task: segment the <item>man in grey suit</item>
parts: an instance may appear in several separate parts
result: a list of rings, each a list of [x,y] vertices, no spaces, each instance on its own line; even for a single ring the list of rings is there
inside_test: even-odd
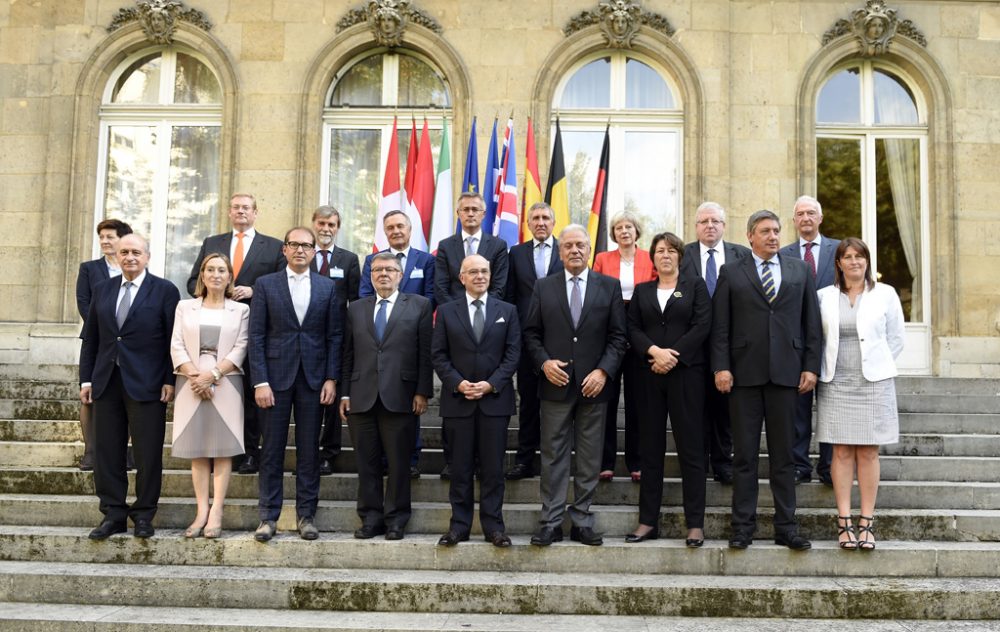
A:
[[[415,439],[417,418],[426,411],[428,399],[433,395],[431,354],[432,322],[432,303],[424,297],[398,291],[403,269],[392,252],[374,254],[371,260],[371,275],[376,294],[353,302],[349,305],[344,336],[340,411],[342,419],[347,422],[356,455],[358,478],[357,510],[363,525],[353,534],[357,539],[368,539],[384,533],[387,540],[400,540],[411,514],[409,461]],[[383,452],[387,459],[388,475],[383,495]]]
[[[752,255],[722,268],[713,300],[713,321],[711,363],[718,391],[729,394],[734,448],[734,479],[731,548],[746,549],[752,542],[756,524],[758,489],[758,461],[762,424],[766,424],[771,486],[775,505],[774,526],[775,543],[796,550],[807,550],[812,544],[798,533],[795,511],[795,474],[792,450],[794,439],[794,413],[797,394],[811,391],[816,383],[822,353],[819,308],[813,278],[804,262],[779,253],[780,220],[771,210],[760,210],[751,215],[747,226]]]
[[[817,290],[834,284],[835,274],[834,255],[840,241],[820,235],[819,228],[823,220],[822,208],[818,200],[804,194],[795,201],[792,220],[798,235],[797,241],[781,249],[781,254],[802,259],[809,266]],[[796,434],[794,452],[797,484],[811,480],[812,466],[809,456],[809,446],[812,433],[812,417],[814,390],[800,395],[797,403],[795,425]],[[832,486],[831,472],[832,446],[822,442],[819,446],[819,457],[816,468],[820,481],[827,486]]]
[[[681,274],[703,277],[710,296],[714,295],[718,281],[718,272],[724,264],[737,262],[751,253],[745,246],[723,241],[726,224],[725,210],[717,202],[705,201],[696,210],[695,225],[697,241],[685,245],[681,266]],[[732,439],[728,396],[721,393],[714,387],[714,375],[706,364],[706,380],[704,414],[704,443],[707,457],[706,463],[711,465],[715,480],[728,485],[732,485]],[[706,340],[706,348],[711,344]]]
[[[565,513],[571,462],[571,451],[575,451],[574,499],[569,511],[572,522],[571,539],[590,546],[604,543],[595,529],[595,516],[590,510],[597,485],[603,446],[604,420],[610,389],[605,388],[610,377],[616,374],[625,353],[626,318],[619,280],[588,270],[591,248],[586,228],[572,224],[563,229],[559,237],[559,250],[565,273],[551,275],[536,281],[524,328],[524,338],[536,368],[544,378],[539,380],[541,431],[541,489],[542,507],[539,530],[530,538],[533,545],[546,546],[563,539],[562,523]]]

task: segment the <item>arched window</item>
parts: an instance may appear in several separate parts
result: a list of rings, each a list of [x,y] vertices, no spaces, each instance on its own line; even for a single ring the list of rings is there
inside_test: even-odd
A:
[[[637,53],[603,52],[585,59],[568,72],[555,92],[552,114],[560,117],[572,221],[586,225],[593,198],[605,127],[610,124],[610,156],[608,190],[608,211],[612,215],[621,210],[631,210],[643,220],[645,230],[640,247],[646,246],[651,236],[663,230],[679,231],[682,220],[683,113],[677,90],[667,72],[652,60]]]
[[[816,108],[817,196],[824,209],[823,232],[833,237],[860,236],[869,244],[872,257],[870,264],[878,279],[895,287],[902,301],[906,320],[913,325],[929,325],[928,223],[927,108],[920,93],[902,69],[885,62],[851,61],[834,67],[818,93]]]
[[[447,80],[427,58],[415,51],[369,51],[348,63],[334,78],[327,93],[323,115],[322,177],[320,191],[321,203],[333,205],[341,211],[343,224],[337,239],[337,245],[360,254],[369,252],[374,241],[375,223],[394,117],[399,119],[397,135],[401,184],[404,180],[413,116],[416,120],[418,138],[426,116],[436,166],[441,143],[442,118],[452,120],[451,97]]]
[[[150,239],[151,253],[150,270],[183,288],[200,243],[216,226],[220,188],[220,140],[222,116],[222,91],[218,77],[198,53],[182,47],[160,47],[142,51],[127,58],[112,74],[104,91],[100,113],[100,153],[95,220],[119,218]]]

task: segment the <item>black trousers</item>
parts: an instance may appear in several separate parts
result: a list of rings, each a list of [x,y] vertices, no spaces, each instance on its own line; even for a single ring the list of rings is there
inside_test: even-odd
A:
[[[237,461],[241,462],[249,456],[259,461],[262,435],[260,421],[260,410],[257,406],[254,395],[255,391],[250,374],[249,353],[243,364],[243,376],[244,434],[245,454],[234,459],[234,466]]]
[[[702,411],[704,400],[704,380],[702,367],[684,367],[679,364],[665,376],[657,375],[646,369],[642,375],[642,417],[639,426],[639,434],[642,474],[639,501],[639,520],[641,524],[655,527],[659,524],[664,482],[664,461],[666,449],[666,430],[668,415],[677,450],[682,482],[682,499],[687,529],[703,528],[706,498],[704,435],[702,420]]]
[[[535,470],[534,460],[540,446],[540,401],[537,394],[538,390],[539,376],[535,371],[530,355],[527,351],[522,351],[520,362],[517,372],[517,388],[519,397],[518,444],[516,456],[516,463]]]
[[[715,385],[714,374],[710,371],[705,371],[706,379],[704,389],[705,394],[704,413],[704,432],[707,461],[715,475],[732,473],[733,459],[733,446],[729,407],[729,395],[719,392]]]
[[[758,492],[758,462],[762,424],[766,425],[768,454],[770,465],[769,477],[775,505],[774,527],[775,533],[793,533],[797,527],[795,516],[796,495],[795,488],[795,470],[793,456],[795,404],[798,396],[796,388],[776,385],[770,382],[761,386],[733,387],[730,397],[730,407],[734,447],[734,484],[732,504],[732,532],[752,536],[756,527],[756,515]]]
[[[358,489],[357,512],[364,526],[385,526],[389,528],[403,529],[411,517],[411,498],[409,464],[415,440],[418,418],[411,413],[397,413],[386,410],[379,397],[371,409],[361,412],[351,412],[348,418],[349,431],[356,455],[358,475]],[[383,453],[386,458],[388,475],[383,492]]]
[[[796,472],[812,473],[812,465],[809,456],[809,447],[812,434],[812,419],[813,401],[816,391],[815,389],[807,393],[799,395],[796,403],[794,456]],[[816,465],[817,475],[829,477],[830,473],[832,454],[832,444],[819,443],[819,458]]]
[[[95,489],[100,502],[100,509],[106,519],[123,524],[126,518],[152,520],[157,510],[162,481],[162,458],[164,445],[166,404],[159,401],[138,401],[129,397],[123,385],[120,370],[116,367],[102,396],[93,400],[93,418],[96,439],[94,471]],[[131,433],[136,469],[136,498],[130,507],[127,503],[128,480],[126,466],[127,445]]]
[[[478,409],[472,417],[451,417],[443,419],[443,428],[451,447],[451,475],[449,498],[452,510],[450,530],[459,534],[469,534],[472,525],[474,504],[474,474],[477,460],[480,468],[480,523],[484,534],[505,530],[502,514],[502,508],[505,485],[503,465],[506,448],[506,437],[509,421],[507,416],[497,417],[484,415]]]
[[[638,365],[640,358],[629,349],[623,357],[622,365],[617,374],[610,379],[605,388],[611,388],[605,419],[603,448],[602,453],[601,470],[614,470],[617,452],[617,427],[618,404],[624,389],[625,436],[624,453],[626,467],[629,472],[639,471],[641,467],[639,449],[639,411],[638,400],[640,396],[637,386],[639,371],[647,369]]]
[[[339,402],[328,406],[322,406],[322,433],[320,439],[320,458],[331,460],[336,456],[340,454],[342,446],[342,421],[339,414]]]

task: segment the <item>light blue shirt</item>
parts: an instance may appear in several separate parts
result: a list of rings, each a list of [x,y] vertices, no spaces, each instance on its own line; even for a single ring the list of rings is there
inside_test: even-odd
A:
[[[771,276],[774,283],[775,295],[777,295],[780,291],[781,279],[782,279],[780,262],[780,258],[776,255],[767,261],[769,261],[771,265],[770,266]],[[752,253],[756,268],[759,278],[763,271],[763,259],[753,252]]]

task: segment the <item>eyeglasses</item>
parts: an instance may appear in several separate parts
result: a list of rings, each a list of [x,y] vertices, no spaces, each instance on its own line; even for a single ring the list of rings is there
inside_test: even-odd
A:
[[[704,219],[702,220],[698,220],[695,224],[702,225],[724,225],[724,221],[716,219]]]
[[[316,246],[312,243],[290,241],[286,241],[284,245],[293,251],[299,250],[300,249],[304,251],[313,250]]]
[[[401,272],[397,267],[391,266],[386,267],[375,267],[370,270],[375,274],[392,273]]]
[[[463,207],[459,208],[459,212],[467,214],[475,214],[483,212],[485,210],[477,206],[471,206],[469,207]]]

